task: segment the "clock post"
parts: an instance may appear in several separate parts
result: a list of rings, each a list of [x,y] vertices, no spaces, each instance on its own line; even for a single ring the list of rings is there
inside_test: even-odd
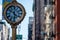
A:
[[[11,25],[12,31],[12,40],[16,40],[16,31],[17,25],[19,25],[22,21],[24,18],[26,14],[25,8],[22,6],[24,5],[22,5],[15,0],[12,1],[12,2],[7,5],[6,6],[3,12],[3,15],[6,21]]]
[[[11,28],[12,26],[12,40],[16,40],[16,30],[17,26],[12,25]]]

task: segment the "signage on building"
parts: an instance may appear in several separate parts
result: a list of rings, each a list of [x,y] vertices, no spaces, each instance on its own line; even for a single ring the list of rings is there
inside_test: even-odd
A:
[[[16,39],[18,39],[22,40],[22,35],[16,35]]]

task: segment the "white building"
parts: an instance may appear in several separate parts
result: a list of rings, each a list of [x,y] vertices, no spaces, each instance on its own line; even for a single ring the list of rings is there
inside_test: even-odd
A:
[[[5,26],[5,22],[0,22],[0,40],[8,40],[8,29],[6,25]]]
[[[6,25],[3,24],[3,36],[4,40],[8,40],[8,27],[7,29]]]

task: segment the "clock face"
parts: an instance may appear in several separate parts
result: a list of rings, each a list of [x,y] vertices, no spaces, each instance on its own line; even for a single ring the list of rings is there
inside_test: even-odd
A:
[[[7,19],[12,22],[16,22],[20,20],[20,18],[22,15],[22,9],[18,6],[11,6],[7,8],[6,15]]]
[[[23,6],[23,4],[22,6],[19,2],[18,4],[15,0],[15,2],[13,2],[7,5],[4,10],[3,14],[5,19],[9,24],[18,25],[20,22],[21,24],[21,22],[24,18],[26,14],[25,8]]]

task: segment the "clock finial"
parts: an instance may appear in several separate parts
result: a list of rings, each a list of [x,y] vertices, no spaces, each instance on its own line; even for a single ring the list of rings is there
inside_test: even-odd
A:
[[[15,1],[17,0],[13,0],[11,1]]]

